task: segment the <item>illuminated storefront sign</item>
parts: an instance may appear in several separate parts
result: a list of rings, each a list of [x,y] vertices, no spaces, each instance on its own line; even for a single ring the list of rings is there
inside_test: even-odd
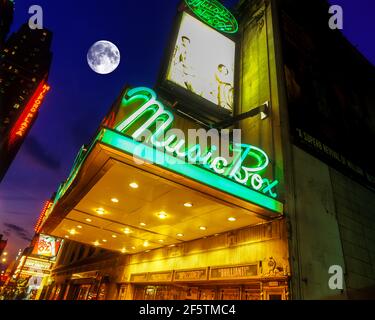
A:
[[[36,275],[41,275],[41,276],[49,274],[52,266],[52,263],[41,260],[36,259],[34,258],[28,257],[25,262],[22,268],[21,273],[21,274]]]
[[[166,76],[166,80],[179,87],[185,90],[187,94],[194,96],[198,96],[212,103],[221,110],[233,111],[234,97],[235,47],[235,42],[209,27],[194,17],[187,13],[183,13],[179,30],[171,57],[169,63]]]
[[[181,271],[179,270],[174,272],[174,281],[178,282],[179,281],[203,281],[207,280],[208,271],[206,267],[203,269],[189,270],[185,270]]]
[[[36,233],[39,233],[41,229],[42,224],[45,219],[47,211],[50,209],[53,203],[52,201],[47,201],[44,206],[38,220],[36,225],[34,229]]]
[[[130,278],[130,282],[136,283],[155,282],[172,282],[170,281],[179,282],[206,281],[209,280],[231,280],[250,279],[259,276],[258,268],[257,264],[251,264],[247,265],[216,267],[211,267],[199,269],[183,270],[177,270],[156,272],[152,272],[136,274],[131,274]]]
[[[131,137],[136,140],[147,135],[148,130],[155,124],[158,123],[157,128],[148,139],[148,142],[158,149],[174,155],[182,160],[195,163],[203,168],[247,186],[251,187],[255,190],[272,197],[276,199],[277,195],[274,190],[279,181],[271,181],[261,176],[262,172],[267,168],[270,162],[266,153],[260,149],[251,145],[245,144],[236,144],[230,146],[235,156],[231,162],[227,159],[221,156],[217,157],[213,157],[213,150],[219,150],[219,146],[211,145],[210,150],[202,151],[200,145],[186,146],[187,142],[173,134],[164,139],[159,138],[165,135],[166,130],[170,129],[174,120],[174,116],[170,111],[166,110],[163,104],[158,100],[155,92],[148,88],[140,87],[129,90],[122,99],[122,107],[126,107],[138,100],[141,105],[137,110],[118,124],[115,129],[125,134],[132,132]],[[140,119],[148,114],[148,118],[145,122],[141,122]],[[164,158],[164,162],[168,162],[168,158]],[[144,150],[141,147],[141,153],[144,154]],[[135,132],[133,126],[137,126]],[[177,162],[171,161],[172,165]],[[135,154],[138,156],[142,154]]]
[[[52,259],[56,258],[60,248],[62,240],[48,235],[40,234],[38,240],[37,244],[34,247],[32,254]]]
[[[215,0],[185,0],[186,3],[191,10],[203,21],[210,26],[220,31],[227,33],[236,33],[238,30],[238,24],[235,18],[229,10],[222,5],[219,1]]]
[[[26,256],[22,256],[20,259],[20,260],[14,273],[15,277],[14,275],[15,278],[20,272],[26,259]]]
[[[210,272],[209,277],[210,280],[233,279],[244,279],[257,276],[258,274],[258,268],[256,264],[252,265],[239,266],[227,267],[215,267],[210,268]]]
[[[121,150],[136,158],[145,160],[209,186],[221,190],[226,193],[256,204],[281,214],[283,213],[283,204],[273,198],[278,197],[275,191],[278,181],[272,181],[261,176],[262,172],[269,166],[269,159],[265,152],[258,148],[245,144],[231,146],[237,155],[232,162],[222,157],[211,158],[211,151],[199,158],[204,162],[200,164],[191,164],[187,156],[193,148],[197,154],[200,146],[196,145],[187,149],[179,148],[178,154],[168,151],[169,147],[173,149],[171,136],[165,141],[159,139],[163,132],[172,126],[174,118],[173,114],[165,108],[163,104],[158,100],[155,92],[149,88],[139,87],[127,91],[122,100],[121,109],[125,109],[134,103],[138,106],[134,113],[122,118],[114,127],[116,131],[104,129],[99,133],[96,140]],[[146,142],[139,142],[137,139],[160,120],[162,124],[152,134]],[[67,189],[64,185],[59,188],[57,198],[61,198]],[[184,141],[174,141],[174,145],[182,146]],[[245,166],[246,162],[252,162],[254,166]],[[69,185],[75,175],[68,178]],[[140,120],[145,117],[149,117],[144,121]],[[75,165],[81,167],[82,162]],[[130,135],[129,131],[134,131]]]
[[[280,214],[283,214],[283,204],[275,199],[277,195],[275,188],[279,185],[277,180],[273,181],[263,177],[263,173],[269,166],[270,161],[266,153],[258,148],[247,144],[229,145],[235,155],[231,161],[221,156],[213,157],[214,152],[210,152],[216,147],[211,145],[211,150],[201,153],[200,157],[194,157],[199,163],[192,163],[192,149],[196,155],[202,151],[199,144],[194,146],[184,147],[185,141],[169,135],[168,139],[162,141],[160,137],[173,125],[174,117],[157,98],[156,94],[152,89],[142,87],[127,90],[124,95],[119,110],[109,116],[103,123],[104,128],[98,133],[97,137],[89,148],[84,148],[84,152],[81,150],[75,162],[67,181],[59,187],[55,200],[54,205],[61,199],[72,184],[90,151],[98,142],[120,150],[128,155],[133,156],[134,160],[140,159],[208,186]],[[148,141],[136,141],[146,133],[148,132]]]
[[[50,90],[50,86],[49,86],[42,81],[26,106],[21,115],[12,129],[10,134],[9,145],[13,144],[19,139],[24,138],[28,130],[34,121],[40,107],[45,97],[46,93]]]

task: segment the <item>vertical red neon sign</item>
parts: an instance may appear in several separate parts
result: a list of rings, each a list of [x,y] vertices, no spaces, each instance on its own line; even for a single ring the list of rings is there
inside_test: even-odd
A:
[[[45,216],[47,211],[49,210],[53,203],[52,201],[47,201],[44,206],[38,220],[34,230],[35,230],[36,233],[39,233]]]
[[[17,140],[25,137],[28,130],[34,121],[43,100],[44,100],[46,93],[50,90],[50,86],[47,85],[44,80],[40,84],[27,104],[25,108],[16,122],[10,133],[9,142],[9,146],[13,145]]]

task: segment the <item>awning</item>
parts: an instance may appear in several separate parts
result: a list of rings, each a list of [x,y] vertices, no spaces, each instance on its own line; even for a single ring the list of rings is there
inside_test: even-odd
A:
[[[108,129],[102,129],[95,142],[87,152],[82,163],[77,163],[65,185],[61,187],[54,206],[42,228],[43,232],[56,236],[100,247],[125,253],[134,253],[164,246],[172,246],[178,243],[221,233],[261,223],[281,215],[283,208],[281,203],[273,199],[226,178],[188,163],[181,163],[175,166],[166,166],[164,162],[138,164],[134,161],[133,154],[138,142],[118,132]],[[138,188],[132,188],[130,184],[136,184]]]

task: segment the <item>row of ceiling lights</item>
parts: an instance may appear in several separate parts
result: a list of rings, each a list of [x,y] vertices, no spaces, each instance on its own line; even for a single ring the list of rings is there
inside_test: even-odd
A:
[[[162,211],[157,214],[158,218],[162,220],[166,219],[168,216],[167,212]],[[105,209],[103,208],[98,208],[97,210],[96,208],[96,213],[100,215],[104,215],[105,213]],[[138,189],[139,185],[135,182],[133,182],[128,185],[133,189]],[[184,207],[189,208],[193,207],[193,203],[189,202],[185,202],[187,203],[184,203]],[[132,233],[131,229],[125,227],[124,232],[125,234],[129,234]],[[111,198],[111,202],[115,203],[119,203],[120,202],[118,198]],[[74,235],[77,233],[75,229],[72,229],[68,232],[72,235]],[[229,216],[228,221],[233,222],[237,220],[235,217],[230,217]],[[199,229],[203,231],[204,231],[208,230],[206,226],[200,226]],[[148,247],[150,243],[146,240],[143,245],[144,247]],[[148,225],[147,224],[141,221],[140,226],[144,227]],[[87,218],[86,217],[85,221],[91,223],[93,219]],[[181,233],[179,233],[175,235],[178,237],[182,237],[185,235]],[[99,246],[100,242],[96,241],[94,244],[95,246]],[[80,225],[77,226],[78,230],[84,228]],[[164,243],[164,240],[161,239],[157,241],[160,243]],[[108,241],[104,238],[101,242],[106,243]],[[117,235],[113,234],[111,238],[117,238]],[[125,253],[127,249],[123,248],[121,252]],[[65,238],[69,238],[68,234],[67,236],[66,234]],[[132,247],[133,250],[137,248],[133,247]],[[170,247],[174,246],[176,245],[170,245]]]

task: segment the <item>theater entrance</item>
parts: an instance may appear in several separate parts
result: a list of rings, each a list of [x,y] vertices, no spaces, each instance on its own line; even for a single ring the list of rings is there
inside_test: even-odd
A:
[[[272,300],[287,300],[287,283],[278,283],[277,287],[274,284],[271,288],[268,284],[259,282],[242,285],[188,285],[184,286],[178,285],[135,285],[133,299],[136,300]]]

